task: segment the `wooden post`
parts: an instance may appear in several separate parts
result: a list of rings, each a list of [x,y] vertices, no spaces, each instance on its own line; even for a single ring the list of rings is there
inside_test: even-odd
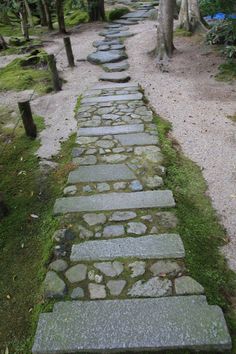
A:
[[[57,69],[56,64],[55,58],[53,54],[49,54],[51,55],[48,55],[48,61],[50,70],[52,75],[52,79],[54,88],[54,92],[55,91],[57,92],[61,90],[61,85]]]
[[[37,128],[33,120],[30,104],[30,102],[28,101],[22,101],[17,103],[19,104],[18,105],[21,116],[23,123],[25,129],[26,135],[32,138],[36,138],[37,134]]]
[[[75,66],[73,53],[71,45],[70,37],[64,37],[64,43],[66,51],[68,62],[68,63],[70,67],[74,67]]]

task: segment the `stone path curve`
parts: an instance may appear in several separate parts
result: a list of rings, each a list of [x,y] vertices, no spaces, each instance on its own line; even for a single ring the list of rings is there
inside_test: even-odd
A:
[[[105,25],[105,30],[100,34],[106,38],[93,44],[98,49],[87,58],[90,62],[103,65],[104,70],[109,71],[100,79],[114,83],[98,84],[85,94],[78,113],[78,137],[72,153],[75,169],[69,174],[63,197],[57,200],[54,207],[54,214],[59,217],[61,228],[52,236],[56,244],[54,251],[55,260],[50,264],[44,283],[44,294],[46,298],[66,299],[71,301],[59,301],[54,305],[53,312],[41,314],[32,351],[36,354],[55,353],[102,352],[141,351],[189,348],[197,350],[220,351],[224,352],[231,348],[231,341],[222,311],[218,306],[208,306],[202,286],[188,275],[184,262],[185,252],[181,237],[176,232],[178,220],[175,215],[175,202],[172,192],[164,187],[165,171],[152,111],[145,104],[140,87],[134,83],[127,83],[131,77],[124,71],[129,67],[123,39],[133,35],[127,27],[146,17],[153,8],[152,4],[146,4],[136,11],[126,15],[121,20]]]

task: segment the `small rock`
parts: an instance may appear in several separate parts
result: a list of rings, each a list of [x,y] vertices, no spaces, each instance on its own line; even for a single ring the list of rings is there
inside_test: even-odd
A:
[[[178,221],[177,217],[172,213],[170,212],[160,212],[156,213],[156,214],[159,225],[166,228],[173,228],[177,227]]]
[[[136,261],[128,265],[131,268],[132,272],[131,276],[132,278],[143,275],[145,272],[145,265],[146,265],[144,261]]]
[[[65,195],[71,195],[69,196],[74,195],[77,193],[77,187],[73,185],[71,186],[67,186],[69,187],[64,188],[63,193]]]
[[[49,264],[49,269],[54,271],[57,272],[61,272],[65,271],[68,267],[68,266],[67,262],[61,259],[59,259]]]
[[[95,235],[96,238],[100,238],[102,235],[102,233],[100,232],[96,232]]]
[[[122,273],[124,269],[123,264],[117,261],[112,262],[114,263],[110,262],[106,262],[96,263],[95,262],[94,267],[99,270],[107,276],[113,277],[118,276]]]
[[[66,294],[67,290],[66,285],[62,279],[54,272],[53,271],[49,271],[46,275],[43,286],[44,290],[44,297],[47,298],[60,298],[64,296]]]
[[[163,179],[161,177],[157,176],[152,177],[148,176],[150,177],[145,178],[145,183],[148,188],[154,189],[159,187],[163,185]]]
[[[86,151],[86,155],[93,155],[97,153],[97,150],[95,149],[89,149]]]
[[[127,184],[126,182],[117,182],[113,184],[113,188],[116,190],[121,190],[126,188]]]
[[[109,219],[111,221],[124,221],[128,220],[133,219],[138,216],[137,215],[135,212],[129,211],[131,212],[127,211],[122,212],[116,211],[118,212],[114,212]]]
[[[77,139],[77,143],[83,145],[95,143],[98,139],[98,137],[80,137]]]
[[[66,250],[66,248],[64,244],[59,244],[61,245],[56,245],[54,248],[54,256],[57,258],[65,257],[67,253]]]
[[[86,279],[87,271],[87,266],[83,264],[77,264],[66,271],[65,275],[68,280],[72,283],[78,282],[82,281]]]
[[[141,219],[147,221],[152,222],[153,220],[153,219],[152,215],[145,215],[141,217]]]
[[[156,226],[153,226],[150,231],[150,234],[157,234],[158,232],[158,230]]]
[[[73,158],[81,156],[85,150],[84,148],[73,148],[72,152],[72,156]]]
[[[183,276],[181,277],[176,279],[175,282],[175,287],[176,295],[186,295],[195,294],[197,295],[204,294],[204,289],[201,284],[200,284],[192,278],[189,276]]]
[[[94,281],[95,279],[95,271],[94,270],[90,270],[88,273],[88,278],[90,281]]]
[[[110,155],[104,156],[101,158],[103,162],[112,163],[118,163],[124,161],[128,158],[126,155],[118,154],[112,154],[114,155]]]
[[[96,274],[94,278],[95,282],[99,284],[100,283],[103,281],[103,276],[101,275]]]
[[[135,234],[140,235],[145,233],[147,229],[146,225],[140,222],[130,222],[128,223],[127,232],[129,234]]]
[[[154,277],[147,281],[148,282],[144,282],[141,280],[137,281],[131,288],[128,292],[128,296],[129,295],[133,297],[144,297],[142,296],[149,297],[158,297],[167,296],[172,294],[172,284],[170,280],[166,279],[161,279],[157,277]]]
[[[82,288],[78,287],[74,289],[73,290],[71,294],[71,298],[74,299],[83,298],[84,296],[84,290]]]
[[[126,284],[126,281],[124,280],[110,280],[109,282],[108,280],[107,287],[109,288],[110,292],[111,295],[116,296],[120,295]]]
[[[86,155],[85,157],[81,157],[75,158],[73,159],[73,163],[75,163],[81,165],[93,165],[97,163],[97,159],[96,156],[92,155]]]
[[[96,142],[96,146],[101,147],[99,148],[109,149],[114,147],[114,142],[110,140],[100,140]]]
[[[88,213],[89,214],[84,214],[83,217],[84,221],[90,226],[98,225],[100,224],[104,224],[106,221],[106,216],[104,214]]]
[[[59,243],[62,242],[74,240],[75,236],[70,229],[64,229],[66,228],[58,230],[53,234],[52,240]]]
[[[130,189],[133,191],[142,191],[143,189],[143,187],[141,183],[139,182],[141,181],[135,180],[133,181],[132,181],[130,185]]]
[[[105,287],[106,286],[92,283],[89,283],[88,288],[89,288],[90,298],[93,299],[101,299],[106,298],[106,292]]]
[[[159,276],[164,274],[169,275],[176,275],[181,271],[181,267],[179,266],[177,262],[172,261],[168,261],[160,260],[155,263],[150,267],[150,271],[152,272],[154,276]]]
[[[92,186],[87,185],[82,188],[83,192],[91,192],[94,190],[90,187]]]
[[[79,237],[82,239],[88,239],[93,237],[93,232],[87,229],[81,225],[78,225],[77,227],[79,231]]]
[[[108,183],[98,183],[97,186],[98,191],[101,192],[109,191],[110,189],[110,187]]]
[[[103,237],[116,237],[123,236],[125,233],[124,226],[122,225],[108,225],[110,226],[106,226],[103,231]]]

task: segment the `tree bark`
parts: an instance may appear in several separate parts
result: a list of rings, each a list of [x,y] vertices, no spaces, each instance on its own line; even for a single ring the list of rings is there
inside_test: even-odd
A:
[[[47,19],[45,10],[44,6],[42,2],[42,0],[39,0],[38,3],[38,9],[40,16],[40,22],[41,26],[47,26]]]
[[[9,210],[5,202],[4,201],[3,195],[0,191],[0,219],[1,219],[6,216],[8,215],[9,211]]]
[[[182,0],[181,5],[181,6],[179,14],[178,27],[182,29],[185,29],[186,31],[190,31],[190,26],[189,11],[189,7],[188,0]]]
[[[32,15],[31,10],[30,8],[27,0],[24,0],[24,4],[26,11],[29,25],[32,27],[34,27],[33,19]]]
[[[174,47],[173,42],[173,22],[174,10],[175,0],[160,0],[159,7],[159,12],[157,24],[157,46],[155,50],[155,53],[159,61],[162,61],[172,56]]]
[[[66,34],[65,24],[64,17],[64,7],[63,0],[56,0],[56,7],[58,22],[59,28],[59,32],[63,34]]]
[[[105,20],[105,15],[104,0],[88,0],[88,9],[89,19],[90,21],[94,21]]]
[[[193,33],[198,31],[199,32],[206,32],[207,30],[207,29],[202,21],[202,19],[200,13],[199,5],[198,0],[188,0],[189,15],[190,31]]]
[[[21,26],[23,35],[28,42],[29,40],[29,36],[28,21],[27,14],[24,1],[22,1],[21,4],[20,12],[19,13],[21,21]]]
[[[47,0],[42,0],[42,3],[45,11],[47,22],[48,27],[49,31],[53,30],[53,26],[52,21],[51,13],[48,2]]]

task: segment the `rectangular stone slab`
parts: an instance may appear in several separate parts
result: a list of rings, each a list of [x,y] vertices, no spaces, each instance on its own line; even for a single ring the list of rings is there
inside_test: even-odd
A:
[[[144,352],[171,350],[177,349],[198,351],[225,352],[231,349],[231,340],[222,311],[218,306],[209,306],[201,296],[183,296],[181,297],[172,297],[144,299],[78,301],[59,303],[54,306],[60,309],[52,313],[44,313],[40,316],[33,348],[32,354],[79,353],[117,353],[133,351],[137,353]]]
[[[60,198],[56,200],[54,207],[54,214],[58,215],[67,213],[91,211],[121,210],[132,209],[157,208],[168,207],[174,207],[175,203],[172,192],[169,190],[160,190],[156,191],[149,191],[125,193],[115,193],[103,194],[88,196],[74,197]]]
[[[129,125],[111,126],[94,127],[86,128],[80,128],[78,132],[78,136],[101,136],[106,135],[125,134],[139,132],[143,132],[144,130],[144,126],[143,124],[139,124],[131,125],[133,124]]]
[[[135,179],[134,173],[124,164],[111,165],[107,164],[107,165],[86,166],[82,166],[75,170],[70,173],[68,179],[68,183],[71,184],[83,182],[98,182],[109,181],[130,180]]]
[[[184,258],[185,254],[183,243],[179,235],[175,234],[161,234],[159,235],[151,235],[139,237],[129,237],[104,240],[87,241],[80,244],[73,244],[70,259],[72,261],[91,261],[89,260],[97,261],[112,260],[120,257],[125,258],[133,257],[141,259],[156,259],[179,258]]]
[[[104,84],[98,84],[92,87],[91,90],[109,89],[112,88],[110,89],[131,88],[136,88],[138,91],[139,87],[136,83],[132,83],[130,82],[128,83],[120,83]]]
[[[83,104],[90,104],[104,102],[124,101],[141,100],[142,100],[143,95],[139,92],[135,94],[120,95],[104,96],[93,97],[83,98],[81,102]]]
[[[124,146],[133,146],[138,145],[136,146],[147,145],[156,145],[158,142],[157,137],[149,134],[147,133],[137,133],[135,134],[124,134],[116,135],[115,138],[116,139]]]

